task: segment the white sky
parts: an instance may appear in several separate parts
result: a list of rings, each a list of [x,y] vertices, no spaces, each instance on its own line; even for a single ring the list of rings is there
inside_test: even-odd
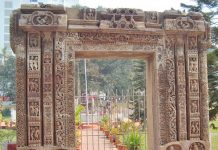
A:
[[[181,10],[180,3],[190,4],[194,4],[194,0],[79,0],[79,4],[83,6],[87,6],[91,8],[95,8],[99,6],[101,6],[105,8],[132,8],[141,9],[145,11],[160,11],[168,10],[172,8]]]

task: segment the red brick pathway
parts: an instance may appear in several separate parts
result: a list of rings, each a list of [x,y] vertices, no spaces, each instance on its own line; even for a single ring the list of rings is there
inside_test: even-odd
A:
[[[111,144],[111,143],[108,138],[107,139],[105,135],[101,130],[100,132],[99,128],[86,128],[88,129],[84,129],[80,132],[82,132],[82,143],[80,147],[80,150],[116,150],[118,149],[114,146],[116,145]]]

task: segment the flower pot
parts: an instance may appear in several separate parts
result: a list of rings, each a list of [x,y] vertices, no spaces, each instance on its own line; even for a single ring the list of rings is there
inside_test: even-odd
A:
[[[107,130],[105,130],[105,134],[108,139],[109,136],[109,131]]]
[[[128,150],[127,146],[122,144],[118,144],[118,150]]]
[[[116,147],[118,147],[119,143],[120,145],[121,143],[119,139],[116,139],[115,142]]]

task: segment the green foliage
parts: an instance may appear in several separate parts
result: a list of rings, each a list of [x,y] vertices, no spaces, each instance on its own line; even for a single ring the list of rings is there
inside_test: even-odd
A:
[[[75,124],[79,126],[81,123],[81,121],[80,116],[81,112],[85,110],[84,106],[80,105],[77,105],[75,111]]]
[[[16,141],[16,130],[2,129],[0,129],[0,143],[9,142]]]
[[[3,117],[1,111],[0,114],[0,123],[3,119]]]
[[[101,123],[104,123],[105,124],[109,122],[109,116],[108,115],[104,115],[101,119]]]
[[[142,142],[142,135],[138,132],[131,132],[129,133],[125,135],[124,135],[123,139],[123,143],[128,147],[128,150],[139,150],[139,148]]]
[[[209,113],[210,117],[210,120],[215,120],[217,116],[218,112],[218,49],[217,49],[213,51],[208,53],[208,80],[209,92],[210,98],[209,105],[210,109]]]
[[[145,81],[146,72],[145,74],[146,66],[145,61],[141,60],[134,60],[133,63],[133,72],[134,72],[132,80],[134,90],[134,101],[132,103],[133,114],[130,115],[130,118],[136,121],[140,121],[144,120],[145,114],[144,112],[147,112],[139,107],[143,106],[144,100],[144,96],[140,96],[137,94],[135,94],[135,92],[141,92],[146,90],[145,85],[146,79]]]
[[[8,118],[6,117],[11,117],[11,112],[9,108],[4,108],[2,111],[2,116]]]
[[[10,100],[15,100],[16,93],[15,90],[16,85],[15,78],[16,80],[15,67],[15,56],[6,52],[6,49],[2,49],[3,61],[4,62],[0,64],[0,91],[2,91],[4,97],[5,96],[10,97]]]
[[[137,91],[144,91],[145,89],[145,61],[141,60],[134,60],[133,63],[133,71],[134,73],[132,81],[133,82],[134,90]]]
[[[88,90],[89,92],[94,91],[102,91],[105,93],[110,92],[110,94],[114,94],[114,96],[117,91],[117,94],[121,94],[123,89],[123,91],[126,91],[130,88],[132,87],[132,82],[131,78],[133,73],[132,70],[132,61],[130,60],[113,60],[89,59],[91,60],[87,60],[87,72],[88,86]],[[76,81],[77,85],[77,91],[78,95],[80,95],[85,92],[85,83],[84,78],[85,80],[84,67],[84,60],[79,60],[81,61],[77,61],[77,70],[78,72]]]

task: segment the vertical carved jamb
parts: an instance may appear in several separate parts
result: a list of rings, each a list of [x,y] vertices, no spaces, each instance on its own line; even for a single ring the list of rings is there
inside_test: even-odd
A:
[[[27,102],[28,108],[28,142],[29,146],[40,146],[42,142],[42,134],[41,128],[42,130],[41,123],[41,87],[41,46],[40,33],[36,32],[30,32],[29,31],[28,36],[27,63],[27,98],[28,98]]]
[[[19,26],[19,19],[21,14],[20,10],[14,10],[10,20],[11,47],[16,54],[16,106],[17,116],[16,114],[17,120],[16,126],[17,130],[17,149],[23,149],[22,147],[28,146],[27,145],[28,137],[27,126],[27,102],[26,93],[27,85],[26,87],[27,77],[26,75],[27,71],[27,67],[26,60],[27,62],[26,53],[26,48],[27,46],[26,39],[27,34],[20,29]]]
[[[197,37],[195,36],[188,36],[187,39],[185,55],[186,55],[186,71],[187,95],[187,111],[188,117],[187,115],[188,121],[188,139],[200,139],[200,123],[199,104],[199,82],[198,75],[199,71],[198,62],[197,40]]]
[[[158,84],[157,86],[159,87],[158,92],[159,92],[158,96],[160,104],[159,103],[160,113],[160,144],[163,145],[167,143],[168,132],[167,131],[168,129],[166,117],[166,79],[166,57],[165,50],[162,48],[158,48],[157,58],[158,78]]]
[[[27,81],[26,74],[27,69],[26,64],[26,35],[24,32],[22,37],[18,37],[22,39],[21,42],[23,43],[17,43],[16,54],[16,99],[17,123],[16,127],[17,129],[17,148],[27,146],[27,133],[28,135],[26,128],[27,130],[27,114],[26,93],[26,79]]]
[[[75,124],[74,111],[75,106],[74,106],[75,82],[74,74],[75,70],[75,51],[72,47],[71,42],[69,45],[66,43],[67,48],[66,46],[67,63],[67,67],[66,71],[67,77],[67,98],[66,103],[67,121],[67,126],[66,130],[67,136],[67,147],[69,147],[72,149],[76,148],[75,147]]]
[[[175,84],[175,53],[175,37],[173,36],[168,36],[167,35],[165,44],[166,48],[166,74],[167,72],[166,81],[167,79],[166,84],[167,92],[166,109],[167,117],[168,129],[169,133],[168,142],[176,141],[177,139],[177,129],[176,110],[176,103]]]
[[[56,145],[59,147],[65,147],[66,145],[66,101],[66,84],[66,59],[65,61],[66,57],[64,43],[64,33],[58,32],[56,33],[55,42],[55,54],[54,52],[55,58],[54,56],[55,70],[55,131]]]
[[[51,32],[44,32],[42,38],[42,73],[43,83],[42,85],[43,93],[43,136],[44,134],[43,142],[45,146],[48,145],[53,145],[54,141],[53,133],[54,127],[54,123],[53,104],[53,36]]]
[[[209,112],[208,95],[208,83],[207,66],[207,49],[209,48],[209,44],[210,44],[208,40],[203,38],[204,37],[199,37],[198,40],[199,59],[199,72],[200,96],[200,106],[201,124],[200,135],[200,139],[205,141],[209,141]]]
[[[176,47],[175,53],[176,59],[176,77],[177,103],[177,114],[178,136],[178,140],[186,140],[187,138],[187,131],[186,112],[186,88],[185,69],[185,65],[184,46],[184,39],[182,35],[181,36],[177,36]]]

